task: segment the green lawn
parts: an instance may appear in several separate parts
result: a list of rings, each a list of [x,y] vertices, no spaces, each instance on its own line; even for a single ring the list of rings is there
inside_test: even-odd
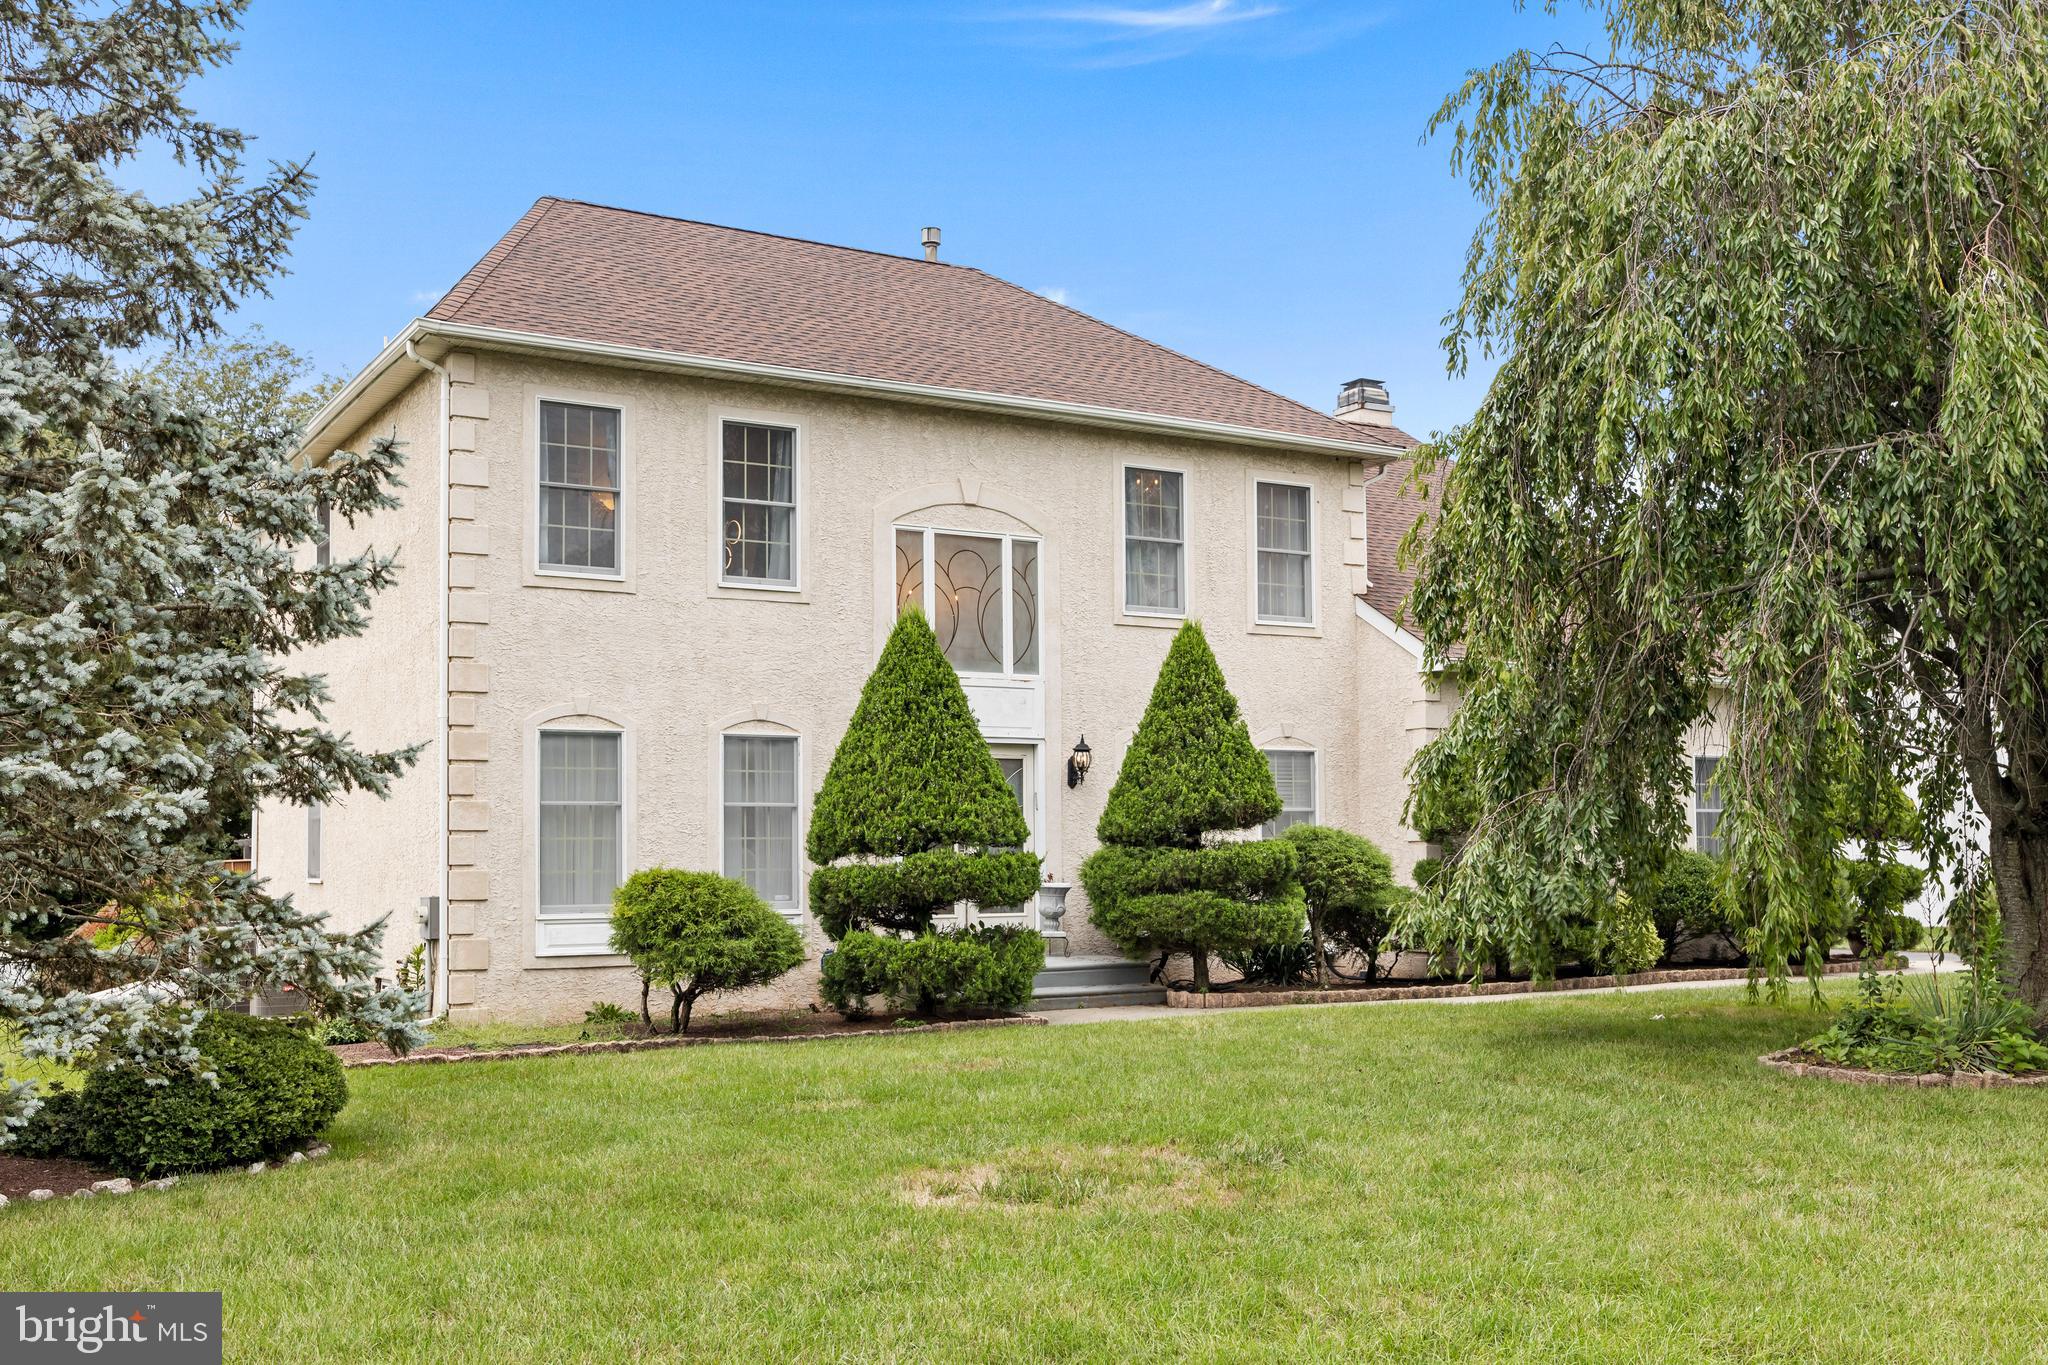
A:
[[[223,1288],[231,1360],[514,1361],[678,1359],[1474,1359],[1964,1361],[2038,1359],[2048,1333],[2048,1182],[2043,1176],[2048,1093],[1855,1088],[1778,1076],[1752,1060],[1815,1029],[1810,1012],[1746,1007],[1730,992],[1665,992],[1482,1004],[1217,1013],[1169,1020],[359,1072],[329,1160],[264,1176],[190,1180],[168,1195],[9,1209],[0,1216],[0,1288]]]

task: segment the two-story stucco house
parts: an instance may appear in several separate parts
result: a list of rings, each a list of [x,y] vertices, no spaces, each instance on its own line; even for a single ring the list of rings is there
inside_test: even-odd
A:
[[[928,612],[1023,806],[1049,875],[1071,882],[1176,626],[1199,618],[1281,783],[1288,822],[1316,819],[1371,836],[1406,870],[1424,850],[1400,824],[1408,756],[1444,718],[1398,613],[1392,554],[1413,510],[1377,527],[1370,510],[1399,480],[1385,469],[1412,447],[1376,383],[1348,384],[1335,416],[1293,402],[969,267],[902,257],[544,198],[424,317],[409,325],[315,420],[304,450],[312,461],[394,431],[410,450],[401,508],[331,532],[332,553],[397,548],[402,582],[376,601],[369,633],[309,657],[335,693],[329,719],[367,746],[428,745],[390,798],[259,812],[258,872],[343,926],[391,914],[393,956],[429,938],[436,1004],[457,1014],[562,1016],[636,993],[632,974],[607,948],[610,892],[633,869],[658,864],[717,870],[747,881],[825,950],[806,909],[806,812],[895,614],[908,603]],[[1060,927],[1070,961],[1110,953],[1077,889]],[[795,1004],[812,996],[814,962],[740,1005]],[[1068,761],[1085,737],[1093,767],[1077,776]]]

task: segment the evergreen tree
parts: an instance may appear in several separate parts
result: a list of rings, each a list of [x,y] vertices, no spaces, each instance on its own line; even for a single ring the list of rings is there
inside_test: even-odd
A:
[[[382,968],[381,925],[340,936],[247,877],[222,874],[207,857],[223,813],[268,798],[303,804],[354,790],[382,793],[410,755],[365,753],[321,726],[322,683],[278,662],[294,650],[361,631],[370,595],[393,580],[393,559],[375,553],[315,568],[308,553],[322,500],[345,520],[391,505],[399,453],[389,441],[310,469],[293,463],[296,427],[285,413],[229,420],[117,365],[114,355],[140,347],[188,348],[220,333],[219,317],[277,273],[312,186],[303,163],[278,165],[252,183],[242,174],[243,134],[197,118],[180,97],[189,80],[228,61],[244,0],[103,5],[44,0],[0,5],[0,288],[7,312],[0,348],[0,868],[0,1024],[30,1060],[178,1073],[199,1060],[191,1038],[204,1010],[290,983],[322,1014],[350,1016],[400,1049],[417,1039],[417,997],[372,982]],[[167,152],[197,181],[188,198],[163,203],[115,184],[111,173],[146,152]],[[40,1105],[32,1084],[0,1081],[0,1143]],[[92,997],[65,983],[83,977],[135,988]]]
[[[1279,815],[1281,803],[1267,760],[1258,752],[1200,626],[1191,621],[1178,631],[1097,827],[1103,846],[1082,865],[1081,878],[1090,900],[1092,922],[1129,952],[1191,955],[1196,989],[1207,991],[1210,952],[1242,953],[1262,945],[1300,940],[1305,914],[1294,847],[1282,840],[1218,840],[1215,836],[1254,827]]]
[[[806,851],[817,868],[810,881],[812,909],[835,942],[868,929],[918,935],[931,931],[934,917],[964,901],[989,908],[1023,904],[1037,893],[1039,857],[1021,849],[1030,836],[1023,812],[983,739],[956,673],[920,612],[901,615],[870,678],[813,806]],[[923,992],[927,1009],[946,1003]],[[863,961],[887,955],[875,949]]]

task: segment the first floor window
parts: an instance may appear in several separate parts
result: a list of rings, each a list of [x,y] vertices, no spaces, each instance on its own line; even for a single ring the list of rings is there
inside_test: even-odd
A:
[[[787,912],[798,909],[797,822],[798,810],[797,739],[791,736],[731,735],[723,736],[723,873],[746,883],[772,907]]]
[[[1695,756],[1694,761],[1694,808],[1695,848],[1699,852],[1718,856],[1723,850],[1723,842],[1717,833],[1723,806],[1722,795],[1714,779],[1719,757]]]
[[[1255,486],[1256,576],[1256,612],[1260,621],[1305,624],[1312,621],[1312,582],[1311,490],[1306,486],[1260,482]]]
[[[324,810],[320,802],[307,806],[306,847],[306,880],[317,881],[322,879],[322,853]]]
[[[621,490],[620,411],[613,409],[558,402],[540,403],[539,498],[540,568],[613,577],[620,572],[618,513]]]
[[[1132,468],[1125,470],[1125,610],[1178,615],[1184,611],[1184,514],[1180,473]]]
[[[723,579],[730,582],[787,585],[795,584],[796,434],[792,429],[726,421],[723,426],[722,478],[723,492]]]
[[[1282,809],[1278,816],[1263,827],[1262,836],[1270,838],[1295,825],[1317,823],[1315,753],[1307,750],[1278,749],[1264,751],[1281,799]]]
[[[539,855],[540,911],[544,916],[609,916],[613,894],[619,884],[622,859],[622,736],[615,732],[543,731],[540,736],[539,808]]]

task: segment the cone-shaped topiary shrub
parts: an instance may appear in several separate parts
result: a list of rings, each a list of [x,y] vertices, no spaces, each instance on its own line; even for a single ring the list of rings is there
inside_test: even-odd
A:
[[[1236,702],[1198,624],[1189,621],[1175,636],[1140,725],[1122,764],[1097,829],[1104,846],[1083,863],[1081,878],[1091,904],[1091,921],[1129,953],[1187,953],[1193,958],[1196,989],[1207,990],[1210,952],[1242,953],[1262,944],[1297,941],[1303,933],[1304,913],[1294,847],[1280,840],[1219,842],[1209,836],[1246,829],[1277,816],[1282,805],[1267,762],[1253,744]]]
[[[902,614],[870,678],[813,806],[806,851],[817,866],[810,883],[812,908],[850,973],[844,995],[857,983],[894,1000],[914,1000],[925,1014],[965,1006],[1011,1008],[1025,1004],[1043,955],[1043,939],[1018,946],[1002,941],[1002,970],[996,970],[996,939],[961,935],[947,948],[948,980],[980,983],[972,989],[934,989],[932,972],[914,986],[891,975],[911,971],[930,956],[847,942],[852,934],[875,930],[920,935],[930,930],[934,917],[961,902],[993,907],[1017,905],[1037,894],[1039,857],[1021,849],[1030,836],[1023,813],[981,734],[956,674],[920,612]],[[1032,951],[1040,960],[1026,973],[1018,964]],[[966,962],[979,953],[988,963]]]

